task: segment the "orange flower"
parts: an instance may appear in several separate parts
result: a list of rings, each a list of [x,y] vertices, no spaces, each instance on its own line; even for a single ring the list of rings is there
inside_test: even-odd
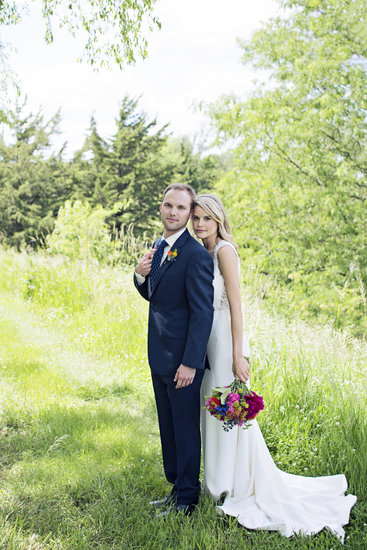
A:
[[[178,254],[177,251],[177,249],[173,250],[169,250],[167,254],[167,261],[175,261]]]

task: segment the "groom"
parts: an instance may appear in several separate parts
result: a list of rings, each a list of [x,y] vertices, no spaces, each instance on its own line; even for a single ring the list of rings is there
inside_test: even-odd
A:
[[[185,227],[191,216],[195,195],[194,190],[188,185],[173,183],[165,189],[160,207],[161,218],[164,228],[164,234],[140,260],[134,272],[134,283],[142,297],[150,302],[148,329],[148,355],[158,415],[165,476],[173,486],[169,495],[161,501],[153,501],[151,505],[164,507],[161,517],[169,513],[190,515],[198,501],[200,486],[199,478],[201,445],[200,430],[200,388],[203,375],[207,344],[210,334],[213,316],[213,261],[206,249],[193,238]]]

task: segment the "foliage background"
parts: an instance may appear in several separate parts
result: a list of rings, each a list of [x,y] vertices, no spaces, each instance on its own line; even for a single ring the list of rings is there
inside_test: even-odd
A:
[[[267,71],[269,79],[266,85],[260,83],[251,97],[246,100],[233,96],[224,97],[209,110],[222,140],[234,139],[237,144],[233,156],[233,165],[217,188],[225,198],[246,265],[251,266],[266,289],[268,277],[277,281],[279,289],[270,299],[292,315],[295,309],[308,318],[316,317],[321,321],[332,320],[335,327],[349,328],[357,334],[365,335],[367,327],[367,304],[366,299],[367,267],[367,27],[365,4],[362,0],[351,2],[347,0],[288,0],[280,3],[286,11],[256,32],[250,42],[241,44],[243,51],[243,62]]]
[[[244,63],[266,72],[266,81],[258,84],[249,97],[227,96],[207,108],[220,143],[236,144],[225,154],[208,154],[204,151],[197,152],[190,140],[170,137],[167,127],[157,128],[157,123],[138,110],[138,100],[122,97],[114,135],[103,139],[93,118],[83,147],[67,162],[62,151],[52,152],[51,137],[58,130],[59,114],[45,122],[41,113],[28,114],[23,104],[5,113],[14,133],[10,142],[0,138],[0,234],[2,243],[17,248],[45,246],[47,235],[53,231],[58,213],[66,201],[82,201],[104,213],[111,240],[119,245],[114,254],[108,253],[104,260],[117,262],[125,235],[149,243],[160,229],[156,217],[162,189],[173,181],[186,181],[198,191],[214,191],[224,199],[244,263],[244,279],[270,306],[292,317],[296,315],[340,328],[364,339],[367,329],[367,217],[366,212],[367,30],[364,0],[281,0],[282,14],[263,25],[248,42],[240,42]],[[2,24],[14,23],[23,15],[8,3],[0,9]],[[151,9],[150,3],[144,2],[139,9]],[[110,9],[113,3],[100,0]]]

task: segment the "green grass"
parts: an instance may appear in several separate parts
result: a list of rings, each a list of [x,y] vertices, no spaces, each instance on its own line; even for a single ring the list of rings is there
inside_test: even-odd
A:
[[[176,549],[320,549],[335,550],[343,547],[327,530],[314,537],[296,537],[286,539],[275,533],[249,531],[238,525],[234,518],[219,517],[211,500],[203,496],[193,517],[161,522],[149,509],[148,501],[167,493],[169,489],[163,474],[155,409],[145,351],[147,305],[134,290],[130,270],[106,268],[74,262],[69,263],[39,255],[31,256],[2,252],[0,260],[0,548],[9,550]],[[264,396],[266,407],[259,419],[264,436],[277,464],[288,472],[311,475],[346,473],[350,492],[359,496],[346,532],[345,550],[367,548],[367,480],[366,344],[325,327],[310,327],[296,320],[291,325],[275,314],[265,311],[248,290],[244,296],[245,321],[253,349],[252,385]]]

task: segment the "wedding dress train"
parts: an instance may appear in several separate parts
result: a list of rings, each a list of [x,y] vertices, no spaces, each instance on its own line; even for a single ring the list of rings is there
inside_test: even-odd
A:
[[[268,450],[257,421],[252,420],[250,429],[234,428],[228,432],[224,432],[221,423],[204,410],[202,416],[202,426],[204,469],[204,491],[209,494],[217,501],[225,494],[224,503],[217,509],[222,513],[236,517],[241,524],[250,529],[275,530],[288,537],[295,533],[314,534],[326,527],[343,540],[344,536],[343,525],[348,524],[350,511],[356,500],[356,496],[344,494],[347,488],[347,482],[344,474],[319,477],[304,477],[283,472],[276,466]],[[212,330],[208,345],[208,357],[210,369],[205,372],[202,387],[203,398],[210,395],[213,387],[227,385],[233,381],[232,366],[232,345],[230,312],[223,278],[219,270],[217,254],[220,246],[230,246],[235,250],[232,244],[221,240],[214,251],[214,317]],[[247,340],[244,336],[244,355],[249,356],[250,352]]]

